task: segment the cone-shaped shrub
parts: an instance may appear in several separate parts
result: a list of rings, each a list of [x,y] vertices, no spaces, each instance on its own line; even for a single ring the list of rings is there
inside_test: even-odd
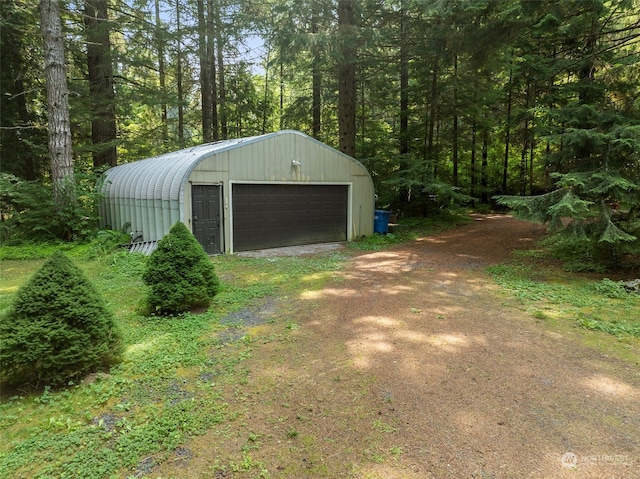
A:
[[[60,252],[56,252],[18,292],[10,309],[0,320],[0,369],[3,382],[14,385],[49,386],[61,386],[82,378],[87,373],[104,369],[119,360],[122,352],[121,340],[113,316],[106,307],[101,297],[80,269],[73,264],[69,258]]]
[[[182,222],[178,222],[173,226],[168,234],[160,240],[156,248],[150,257],[143,275],[143,280],[150,288],[148,303],[149,310],[157,314],[174,314],[209,305],[214,296],[218,293],[220,285],[213,265],[200,244]]]

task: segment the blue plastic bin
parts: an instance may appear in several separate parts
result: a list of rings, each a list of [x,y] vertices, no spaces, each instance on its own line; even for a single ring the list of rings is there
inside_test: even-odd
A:
[[[389,218],[392,211],[380,210],[374,210],[374,233],[386,234],[389,230]]]

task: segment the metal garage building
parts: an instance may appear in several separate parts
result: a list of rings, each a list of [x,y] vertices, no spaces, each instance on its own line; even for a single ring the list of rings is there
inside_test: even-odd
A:
[[[286,130],[260,136],[211,143],[114,167],[105,172],[104,194],[105,198],[100,210],[102,227],[118,229],[129,222],[134,237],[152,244],[162,238],[177,221],[183,221],[209,254],[296,245],[350,240],[373,233],[374,209],[374,189],[372,180],[364,166],[352,158],[300,132]]]

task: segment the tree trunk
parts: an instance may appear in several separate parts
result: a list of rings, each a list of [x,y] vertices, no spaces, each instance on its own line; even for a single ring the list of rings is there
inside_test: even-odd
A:
[[[360,130],[360,134],[362,138],[366,138],[367,119],[366,104],[367,83],[363,80],[360,85],[360,116],[359,120]]]
[[[338,65],[338,115],[339,137],[339,149],[345,154],[355,157],[356,111],[355,70],[355,60],[354,15],[353,2],[349,0],[338,0],[338,32],[341,56]]]
[[[509,80],[507,104],[507,115],[505,125],[505,144],[502,179],[502,186],[501,193],[506,195],[507,191],[508,168],[509,158],[509,150],[511,137],[510,133],[513,87],[512,69],[510,69],[509,76]]]
[[[216,35],[214,30],[215,20],[214,0],[207,0],[207,61],[209,68],[209,77],[211,104],[212,136],[213,141],[217,141],[220,139],[219,132],[218,102],[217,74],[215,48],[215,41]]]
[[[217,70],[219,89],[218,87],[219,112],[220,110],[219,116],[221,135],[222,139],[228,139],[228,118],[226,104],[226,84],[224,70],[223,50],[220,38],[218,36],[217,47],[217,54],[218,72]]]
[[[599,28],[595,15],[591,20],[591,25],[584,41],[583,54],[583,64],[578,72],[579,83],[578,84],[578,93],[580,104],[585,105],[597,105],[599,98],[598,88],[595,88],[596,57],[597,37]],[[584,164],[591,164],[593,153],[592,147],[586,140],[576,147],[576,156],[578,160]],[[579,122],[578,128],[583,129],[587,131],[593,129],[592,121],[588,119],[584,119]]]
[[[88,75],[91,98],[92,118],[92,140],[93,148],[92,152],[94,169],[104,166],[116,166],[117,162],[116,144],[115,143],[117,136],[113,71],[109,38],[110,30],[108,21],[107,0],[87,0],[85,4],[85,23],[86,31]]]
[[[454,54],[454,65],[453,88],[454,89],[453,96],[453,114],[452,147],[453,177],[453,186],[458,187],[458,147],[459,135],[457,95],[457,89],[458,61],[457,54]]]
[[[536,144],[535,137],[532,132],[529,148],[530,146],[529,163],[529,194],[533,194],[534,186],[534,161]]]
[[[476,195],[477,183],[476,158],[477,129],[475,122],[472,127],[471,157],[470,160],[470,196],[474,197],[474,199]],[[475,203],[475,199],[473,200]]]
[[[481,174],[481,204],[488,204],[489,200],[488,195],[488,130],[484,128],[483,134]]]
[[[528,120],[525,120],[523,146],[522,146],[520,166],[520,187],[519,191],[522,196],[526,195],[527,177],[527,164],[528,142]]]
[[[203,142],[208,143],[212,141],[212,113],[211,102],[210,67],[207,56],[207,28],[206,24],[204,0],[197,0],[198,28],[198,51],[200,70],[201,106],[202,132]]]
[[[270,46],[267,47],[266,60],[265,70],[264,85],[263,99],[262,112],[262,122],[261,133],[265,134],[267,130],[267,108],[269,97],[269,64],[270,60],[271,52]],[[282,102],[282,88],[283,86],[281,81],[281,93],[280,97]]]
[[[71,137],[69,107],[62,28],[59,4],[58,0],[40,0],[41,30],[44,43],[44,69],[46,85],[48,117],[49,151],[54,194],[58,202],[67,201],[71,198],[75,199],[74,191],[67,190],[73,185],[74,171]]]
[[[528,115],[529,115],[528,110],[530,106],[531,90],[530,80],[527,80],[525,99],[525,109],[527,112],[524,119],[523,134],[523,141],[520,166],[520,193],[522,196],[526,195],[527,181],[527,160],[530,137],[530,130],[529,125],[530,123]]]
[[[219,34],[217,42],[217,55],[218,71],[217,71],[219,86],[218,90],[219,92],[219,106],[220,113],[219,115],[220,121],[221,139],[228,139],[228,118],[226,104],[226,86],[224,68],[224,63],[222,42]]]
[[[476,147],[477,149],[478,123],[478,119],[475,113],[474,114],[473,122],[471,126],[471,147],[470,170],[470,195],[472,198],[472,205],[474,208],[477,195],[478,179],[477,156]],[[479,85],[475,84],[473,88],[473,103],[477,105],[478,93],[477,95]]]
[[[320,139],[321,129],[321,91],[322,85],[320,47],[317,41],[313,44],[312,53],[313,57],[312,66],[312,136],[317,139]],[[312,15],[312,34],[316,37],[319,31],[319,16],[316,10]],[[314,8],[317,8],[317,3],[313,2]]]
[[[429,110],[429,121],[428,134],[427,153],[427,157],[429,160],[434,162],[434,177],[436,173],[435,171],[434,146],[434,133],[436,121],[437,93],[438,58],[438,53],[434,54],[433,72],[431,84],[431,94]]]
[[[176,25],[177,47],[177,63],[176,68],[177,84],[178,106],[178,142],[180,147],[184,148],[185,144],[184,133],[184,94],[183,85],[182,62],[181,26],[180,11],[180,0],[176,0]]]
[[[13,92],[25,92],[24,75],[24,70],[25,64],[20,50],[15,48],[11,48],[7,55],[12,57],[9,61],[13,66],[11,73],[14,80],[13,87]],[[40,171],[36,172],[36,164],[34,160],[34,156],[25,148],[26,151],[21,151],[18,159],[24,163],[24,178],[32,182],[42,175]],[[16,109],[21,126],[27,126],[33,123],[27,107],[26,95],[22,94],[17,94],[12,98],[16,105]],[[2,157],[2,151],[11,141],[4,134],[0,140],[0,160]],[[17,144],[21,143],[21,135],[17,129],[9,134]],[[3,60],[6,60],[6,56]],[[2,111],[0,106],[0,112]]]
[[[284,129],[284,99],[285,91],[284,68],[284,63],[280,57],[279,66],[279,77],[280,81],[279,96],[279,128],[280,130]]]
[[[409,83],[408,52],[407,49],[407,16],[404,4],[404,1],[400,11],[400,19],[399,72],[400,88],[399,121],[399,137],[398,150],[400,157],[399,174],[405,177],[410,166],[407,156],[409,152],[408,127],[409,93],[408,95]],[[406,208],[410,194],[410,188],[404,187],[399,188],[398,197],[398,206],[401,208]]]
[[[224,67],[223,46],[222,23],[220,15],[220,9],[219,2],[217,2],[217,8],[215,10],[216,46],[217,61],[218,91],[219,121],[220,121],[221,139],[228,139],[228,115],[226,105],[226,83]]]
[[[400,155],[405,155],[409,153],[408,131],[409,105],[409,73],[408,62],[407,39],[407,15],[403,5],[400,14],[400,104],[400,112],[399,151]]]
[[[164,145],[169,141],[168,127],[168,116],[166,100],[166,84],[165,61],[165,52],[164,43],[165,41],[161,27],[160,7],[159,0],[155,0],[155,20],[156,26],[155,33],[156,39],[155,37],[158,59],[158,70],[160,89],[162,97],[161,100],[161,112],[162,134],[162,141]]]
[[[439,151],[438,147],[440,139],[440,120],[436,120],[435,131],[435,141],[434,146],[435,144],[433,159],[433,176],[436,181],[438,177],[439,167],[438,169],[439,163]],[[439,107],[436,111],[436,118],[439,118],[440,114],[440,110]]]

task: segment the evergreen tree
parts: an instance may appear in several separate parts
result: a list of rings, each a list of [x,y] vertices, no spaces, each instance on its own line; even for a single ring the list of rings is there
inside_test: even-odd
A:
[[[50,386],[61,386],[80,379],[88,373],[106,368],[118,361],[122,352],[120,336],[113,317],[106,307],[101,297],[83,273],[62,252],[56,252],[26,284],[19,290],[8,313],[0,319],[0,370],[2,381],[13,385]]]
[[[338,76],[338,101],[339,149],[345,154],[356,157],[356,67],[357,46],[355,7],[353,0],[338,0],[337,8],[338,26],[337,30],[339,57],[337,66]]]
[[[169,315],[184,312],[196,307],[208,306],[213,298],[219,292],[220,285],[212,263],[200,244],[182,222],[178,222],[173,226],[168,234],[160,240],[156,248],[150,257],[142,279],[150,288],[148,299],[148,306],[151,313],[165,314]]]
[[[625,75],[620,75],[628,61],[628,46],[638,42],[640,25],[630,3],[595,1],[587,9],[579,2],[551,13],[550,5],[543,3],[535,6],[546,14],[544,22],[561,26],[556,34],[541,36],[541,40],[555,42],[557,53],[546,62],[563,74],[563,79],[550,86],[552,97],[539,107],[540,119],[549,146],[546,158],[550,179],[554,181],[553,190],[542,195],[529,197],[501,196],[497,198],[500,203],[513,207],[518,214],[547,222],[553,227],[562,227],[561,218],[570,218],[569,231],[590,242],[593,256],[607,255],[603,259],[615,260],[626,245],[638,245],[640,208],[640,105],[627,100],[629,92],[639,88]]]
[[[0,2],[0,162],[0,171],[12,174],[31,181],[41,178],[48,164],[46,141],[47,130],[40,125],[46,124],[46,109],[41,107],[44,103],[44,92],[39,86],[41,79],[41,70],[33,67],[40,66],[42,55],[37,17],[38,8],[25,0],[15,0],[11,2]]]
[[[67,86],[66,65],[64,50],[64,40],[59,0],[40,0],[41,31],[44,42],[44,70],[46,82],[48,114],[49,152],[51,171],[51,175],[56,201],[62,204],[75,201],[74,164],[73,165],[71,130],[69,106],[69,94]]]
[[[205,141],[258,134],[278,128],[297,128],[359,158],[371,172],[382,205],[392,204],[410,214],[429,213],[433,194],[448,201],[461,192],[486,200],[496,194],[536,194],[569,187],[575,196],[593,203],[585,225],[603,224],[599,238],[630,238],[615,234],[606,217],[621,231],[636,237],[637,127],[640,117],[637,75],[640,40],[639,0],[464,0],[449,2],[426,0],[268,0],[260,2],[229,0],[131,0],[123,1],[85,0],[64,5],[62,35],[66,47],[76,171],[92,168],[88,153],[94,152],[90,127],[98,115],[87,73],[87,45],[108,44],[97,37],[100,21],[81,31],[85,12],[77,10],[81,5],[98,6],[118,28],[109,32],[116,102],[98,102],[115,105],[119,160],[126,162]],[[34,27],[36,9],[23,0],[0,4],[2,14],[0,87],[2,170],[23,178],[49,179],[43,167],[45,90],[41,77],[41,42]],[[607,179],[592,187],[576,174]],[[109,51],[103,48],[98,57],[106,61]],[[258,35],[264,44],[254,44]],[[622,205],[617,211],[607,205]]]
[[[116,149],[116,124],[113,69],[111,54],[111,48],[109,35],[111,30],[108,15],[107,0],[85,0],[84,7],[84,16],[87,56],[87,66],[92,113],[91,127],[93,166],[97,168],[104,166],[116,166],[117,162]]]

